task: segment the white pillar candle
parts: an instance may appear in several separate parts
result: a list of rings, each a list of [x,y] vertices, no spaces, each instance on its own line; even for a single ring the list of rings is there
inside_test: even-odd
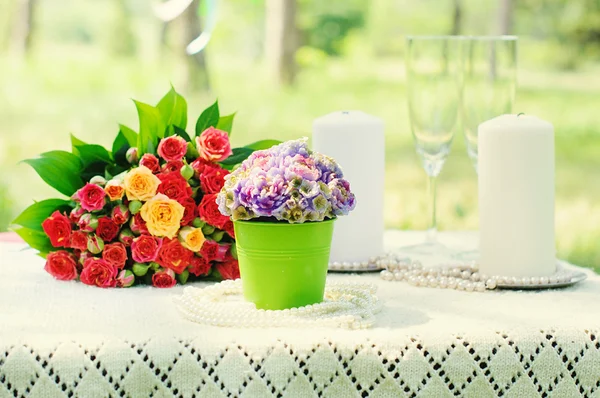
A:
[[[335,223],[330,259],[331,262],[344,262],[367,261],[370,257],[382,255],[383,251],[383,241],[384,221],[383,217],[385,156],[384,124],[383,120],[359,111],[343,111],[331,113],[315,120],[313,124],[313,149],[336,160],[343,170],[344,176],[350,183],[351,191],[356,195],[356,207],[348,216],[340,217]]]
[[[478,143],[479,147],[478,170],[480,218],[480,272],[489,275],[497,275],[517,277],[546,276],[555,273],[554,189],[554,130],[552,124],[532,116],[522,115],[502,115],[481,124],[478,129]]]

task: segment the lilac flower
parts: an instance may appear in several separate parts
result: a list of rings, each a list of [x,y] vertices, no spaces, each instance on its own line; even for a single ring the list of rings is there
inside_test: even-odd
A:
[[[342,171],[337,163],[329,157],[313,152],[307,146],[305,139],[286,142],[267,150],[256,151],[233,172],[225,177],[225,185],[216,199],[222,214],[231,216],[233,220],[247,220],[260,217],[276,220],[283,220],[292,223],[300,223],[308,221],[321,221],[343,215],[347,215],[355,206],[355,198],[350,189],[350,184],[343,177]]]

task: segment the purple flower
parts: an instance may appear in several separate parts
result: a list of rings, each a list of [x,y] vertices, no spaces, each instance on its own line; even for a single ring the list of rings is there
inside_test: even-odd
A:
[[[355,207],[355,196],[351,193],[349,182],[343,179],[343,174],[338,164],[331,158],[312,152],[307,146],[305,139],[286,142],[266,150],[256,151],[233,172],[225,177],[225,185],[216,199],[222,214],[231,216],[233,220],[246,220],[259,217],[264,217],[296,223],[308,221],[321,221],[325,219],[347,214]]]

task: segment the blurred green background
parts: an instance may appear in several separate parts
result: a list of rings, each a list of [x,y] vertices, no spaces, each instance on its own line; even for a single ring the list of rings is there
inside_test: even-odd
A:
[[[600,270],[600,0],[329,0],[217,0],[217,24],[206,50],[194,57],[187,56],[183,49],[210,19],[211,0],[194,0],[190,8],[170,23],[159,19],[177,8],[177,0],[152,8],[160,1],[129,0],[1,0],[0,15],[0,231],[8,229],[10,220],[33,200],[55,195],[21,160],[51,149],[69,149],[69,132],[84,140],[108,145],[116,135],[118,122],[137,128],[135,108],[130,98],[154,104],[172,84],[189,99],[191,120],[217,96],[224,113],[238,111],[232,139],[236,145],[267,137],[285,139],[310,135],[312,119],[339,109],[359,109],[385,119],[387,136],[386,225],[391,228],[423,229],[427,226],[426,176],[415,153],[407,117],[404,64],[404,34],[516,34],[520,36],[518,86],[515,111],[536,115],[552,122],[556,130],[557,179],[556,184],[557,243],[560,257]],[[440,230],[477,229],[478,220],[476,176],[466,154],[461,131],[456,134],[451,155],[438,180],[438,218]]]

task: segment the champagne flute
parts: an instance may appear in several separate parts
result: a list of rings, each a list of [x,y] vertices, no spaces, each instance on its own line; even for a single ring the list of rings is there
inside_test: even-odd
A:
[[[422,244],[401,249],[405,252],[419,254],[431,254],[447,252],[449,250],[437,241],[436,198],[436,180],[450,151],[452,141],[458,118],[461,90],[462,36],[408,36],[407,41],[407,53],[406,60],[408,103],[411,129],[417,151],[429,180],[430,210],[430,221],[426,241]]]
[[[460,111],[462,127],[468,154],[477,173],[478,155],[478,126],[483,122],[503,114],[511,113],[515,97],[517,65],[517,44],[518,40],[516,36],[474,36],[466,38],[463,55],[462,92]],[[479,253],[476,249],[458,253],[455,257],[462,260],[477,260]]]

